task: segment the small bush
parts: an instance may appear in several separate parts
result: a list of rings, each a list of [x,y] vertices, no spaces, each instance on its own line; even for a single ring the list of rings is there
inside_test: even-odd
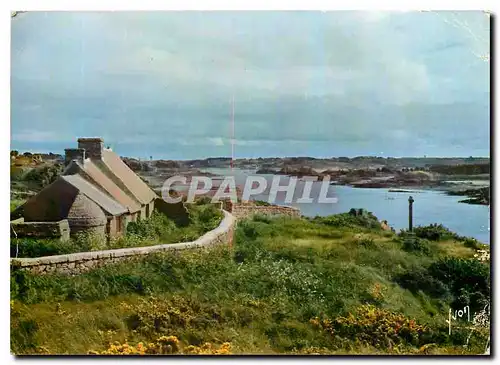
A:
[[[456,234],[447,228],[440,224],[431,224],[427,226],[418,226],[413,228],[413,234],[417,237],[422,239],[426,239],[432,241],[439,241],[451,239],[459,239],[460,237]],[[410,234],[407,230],[401,230],[399,235],[404,238]]]
[[[428,270],[429,275],[442,282],[447,284],[454,298],[452,305],[456,307],[462,307],[469,304],[471,311],[478,311],[490,300],[490,274],[489,265],[483,263],[475,259],[468,259],[449,257],[438,261],[430,265]]]
[[[364,246],[362,247],[368,248],[372,248],[376,247],[375,243],[373,238],[366,235],[360,234],[354,236],[354,243],[357,245]]]
[[[415,268],[415,269],[399,275],[395,277],[395,281],[400,285],[416,294],[420,291],[422,291],[430,295],[435,298],[446,299],[451,299],[450,287],[438,279],[430,275],[427,269],[423,268]]]
[[[87,249],[78,245],[74,240],[62,241],[55,239],[46,239],[24,238],[12,238],[10,241],[10,253],[11,257],[38,257],[73,253],[85,251]]]
[[[375,215],[369,212],[365,212],[365,214],[356,215],[349,213],[344,213],[332,215],[324,217],[315,217],[312,222],[316,222],[335,227],[360,227],[380,230],[381,228],[380,223]]]
[[[25,200],[23,199],[11,199],[10,204],[10,212],[14,211],[17,208],[23,204],[24,204]]]
[[[428,241],[425,239],[420,238],[415,236],[407,235],[403,240],[403,245],[402,247],[404,251],[410,252],[421,253],[425,255],[429,255],[431,253],[431,249]]]
[[[205,205],[212,204],[212,198],[208,196],[201,196],[196,198],[194,204],[197,205]]]
[[[340,317],[333,319],[324,319],[314,318],[310,321],[312,325],[320,328],[328,333],[334,338],[337,336],[356,341],[379,348],[390,348],[401,343],[420,346],[424,344],[421,337],[430,331],[426,326],[418,324],[415,320],[407,317],[402,314],[393,312],[370,305],[362,305],[356,309],[354,314],[350,313],[347,317]]]
[[[134,222],[130,222],[127,226],[127,236],[138,236],[144,238],[154,239],[158,239],[163,238],[169,236],[176,227],[174,223],[164,214],[154,211],[150,218]]]
[[[188,210],[191,223],[195,226],[199,227],[200,232],[204,233],[214,229],[219,225],[223,217],[223,213],[222,212],[217,204],[207,204],[203,205],[188,205]]]
[[[97,251],[106,249],[106,238],[103,234],[102,236],[91,233],[85,232],[77,232],[72,239],[73,243],[78,247],[80,252],[93,251]]]
[[[489,266],[475,259],[466,259],[449,257],[433,263],[426,269],[412,270],[396,277],[395,279],[401,286],[415,292],[422,291],[432,296],[432,297],[448,301],[452,307],[462,307],[469,305],[472,312],[480,310],[490,300],[490,275]]]
[[[270,206],[271,204],[265,201],[259,200],[254,200],[253,203],[258,206]]]
[[[480,245],[478,241],[476,239],[468,237],[466,237],[463,239],[463,243],[465,247],[472,248],[476,250],[480,249]]]
[[[271,217],[267,216],[269,215],[259,214],[255,214],[253,217],[253,221],[258,222],[267,223],[267,224],[271,223]]]
[[[53,165],[46,165],[32,169],[23,176],[23,180],[33,182],[37,184],[42,188],[50,184],[56,180],[59,176],[63,170],[63,164],[55,164]]]

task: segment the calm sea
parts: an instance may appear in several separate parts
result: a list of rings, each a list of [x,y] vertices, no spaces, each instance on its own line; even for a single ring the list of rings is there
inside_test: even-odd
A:
[[[408,199],[410,195],[414,197],[413,212],[413,226],[435,223],[442,224],[460,235],[473,237],[484,243],[490,244],[489,206],[475,205],[457,202],[465,197],[447,195],[441,192],[428,190],[413,191],[409,193],[405,192],[390,192],[386,189],[354,188],[343,186],[330,186],[327,196],[337,198],[337,203],[316,203],[320,188],[320,182],[315,182],[311,192],[311,196],[315,202],[310,204],[284,203],[284,194],[279,194],[275,204],[297,206],[305,216],[323,216],[340,213],[347,212],[352,208],[363,208],[371,212],[381,220],[387,220],[389,224],[397,230],[408,227]],[[205,171],[220,175],[234,175],[237,185],[243,187],[246,176],[253,175],[255,171],[235,169],[206,169]],[[297,184],[296,194],[294,200],[302,195],[303,182],[299,180]],[[268,194],[263,194],[253,198],[260,200],[268,200]],[[273,175],[261,175],[269,181],[269,187]],[[281,184],[285,184],[289,177],[281,176]]]

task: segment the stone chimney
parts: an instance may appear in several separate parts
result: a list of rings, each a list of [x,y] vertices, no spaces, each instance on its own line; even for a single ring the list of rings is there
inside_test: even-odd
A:
[[[65,165],[68,165],[72,161],[76,161],[82,164],[85,158],[85,150],[81,148],[71,148],[69,149],[65,149]]]
[[[78,138],[78,149],[84,149],[87,157],[97,160],[101,160],[102,158],[103,144],[103,140],[100,138]]]

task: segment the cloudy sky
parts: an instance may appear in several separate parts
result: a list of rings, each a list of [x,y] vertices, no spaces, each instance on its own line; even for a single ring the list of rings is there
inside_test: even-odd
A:
[[[64,12],[27,12],[12,19],[11,129],[13,149],[63,153],[64,148],[76,146],[76,137],[102,136],[107,144],[124,156],[185,159],[230,155],[231,98],[235,99],[235,157],[298,156],[348,156],[367,155],[390,156],[489,156],[489,63],[480,58],[489,50],[489,18],[482,12],[405,13],[373,12],[127,12],[90,13]]]

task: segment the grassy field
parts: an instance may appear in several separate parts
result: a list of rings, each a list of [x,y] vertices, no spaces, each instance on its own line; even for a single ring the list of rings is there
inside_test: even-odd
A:
[[[39,277],[15,272],[11,277],[11,350],[17,354],[47,353],[58,354],[115,353],[126,354],[158,353],[318,354],[475,354],[484,352],[489,327],[476,325],[469,339],[470,324],[457,320],[449,337],[446,321],[449,308],[459,309],[468,304],[473,312],[477,312],[489,301],[490,277],[489,262],[481,262],[474,256],[481,245],[455,237],[440,226],[422,228],[414,238],[380,230],[374,220],[344,215],[314,219],[295,219],[258,217],[238,223],[233,248],[222,247],[190,252],[157,254],[135,261],[106,266],[75,277],[51,275]]]

